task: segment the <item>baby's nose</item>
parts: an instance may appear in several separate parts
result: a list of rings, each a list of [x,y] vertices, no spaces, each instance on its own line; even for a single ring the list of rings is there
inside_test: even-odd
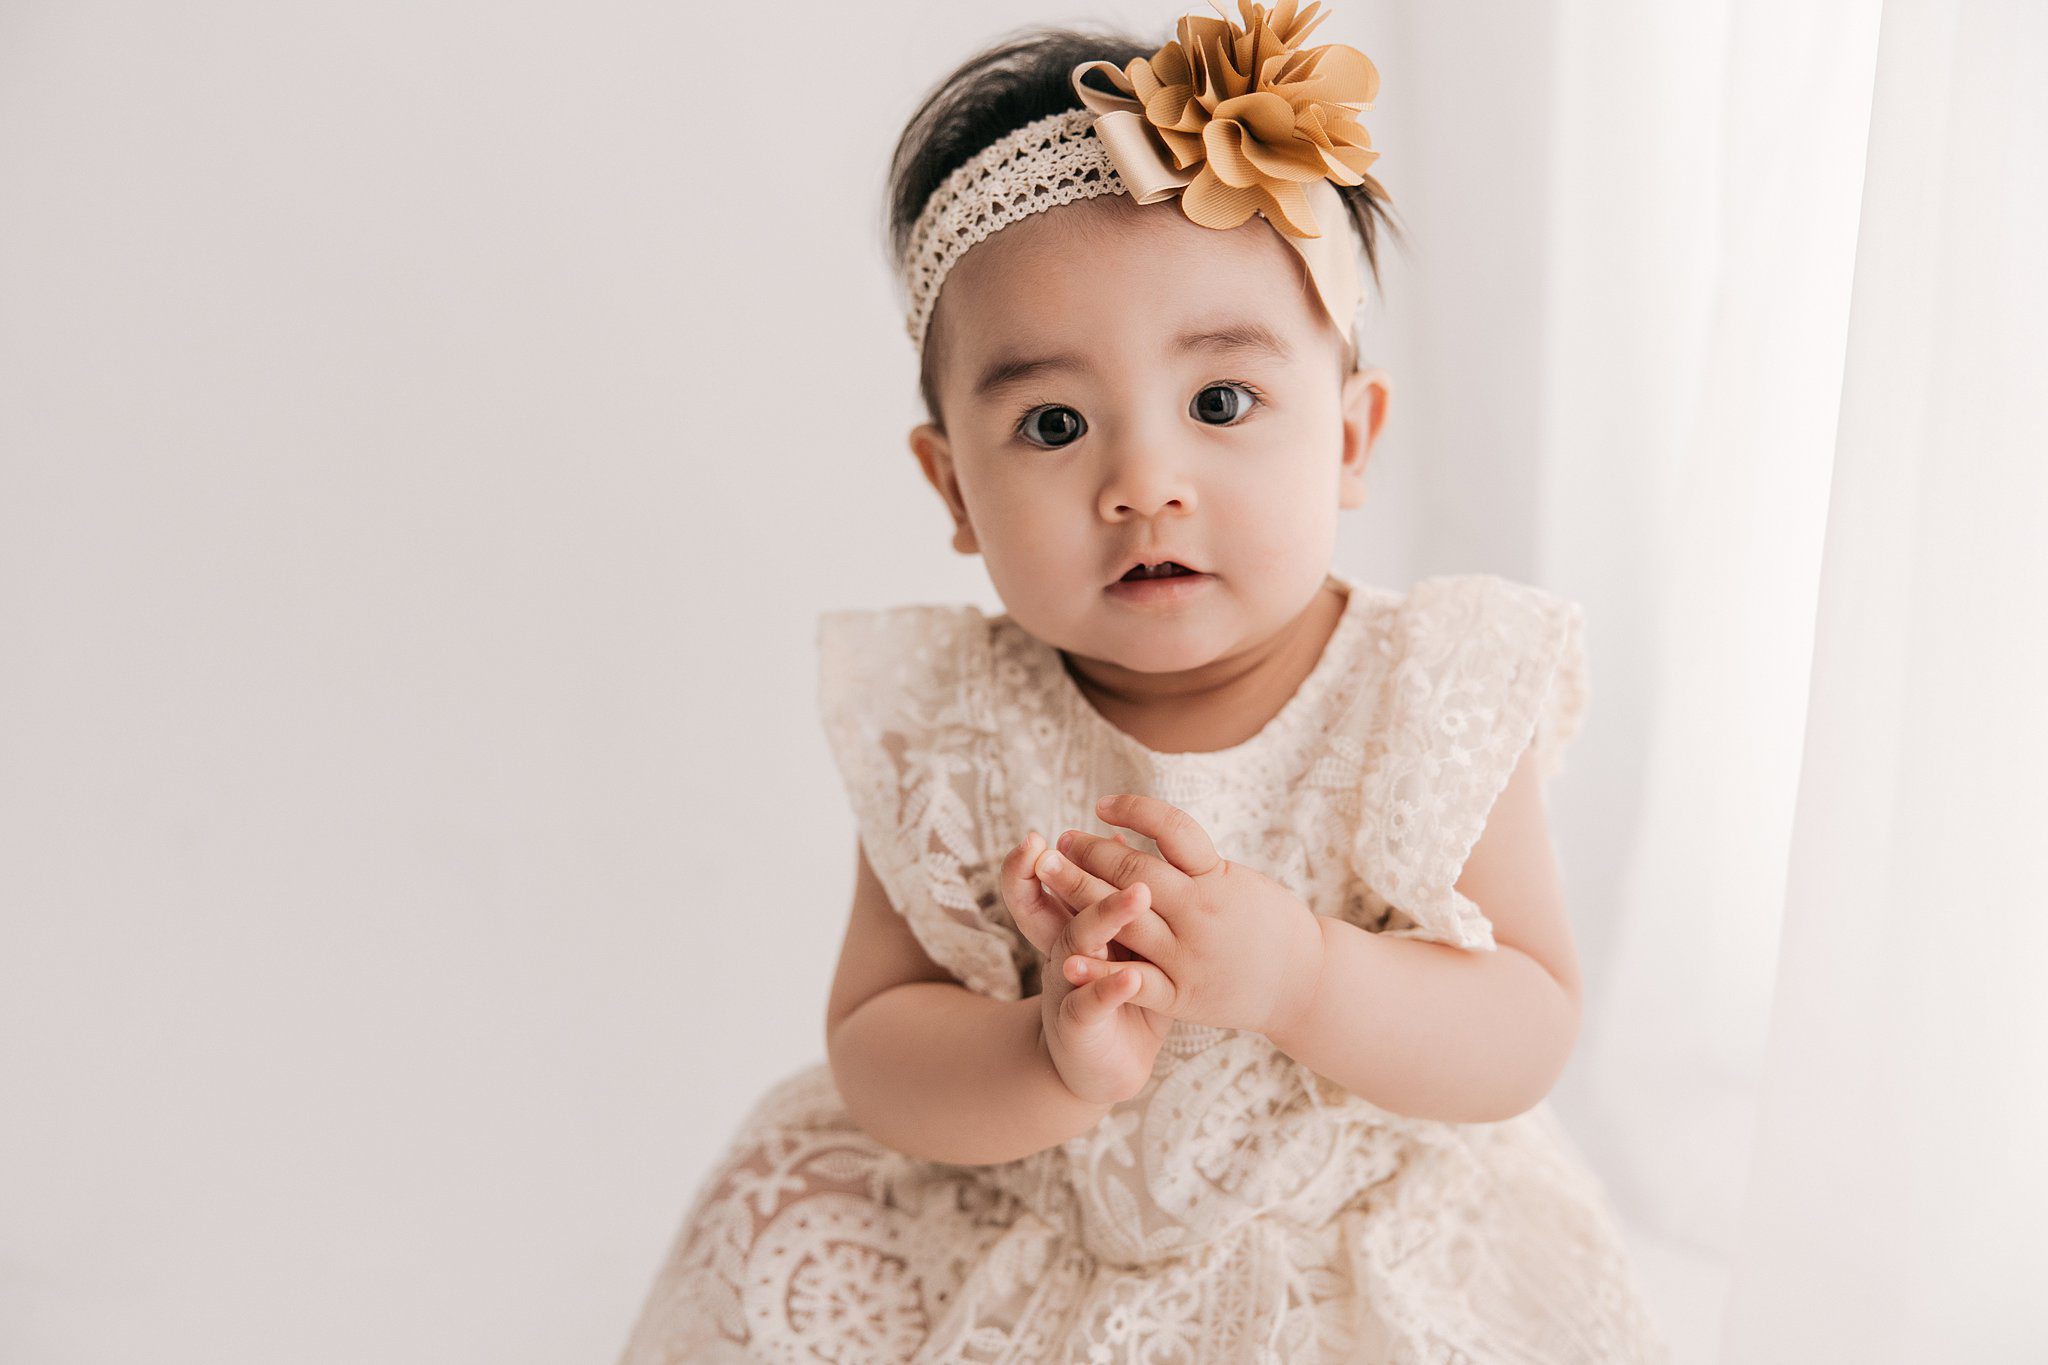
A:
[[[1172,514],[1184,516],[1195,508],[1195,490],[1187,472],[1187,465],[1179,454],[1149,442],[1142,448],[1120,449],[1100,491],[1099,512],[1110,522]]]

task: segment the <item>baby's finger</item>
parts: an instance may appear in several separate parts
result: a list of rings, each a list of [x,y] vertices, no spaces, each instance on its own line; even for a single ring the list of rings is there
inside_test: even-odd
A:
[[[1077,910],[1090,906],[1120,888],[1091,875],[1055,849],[1047,847],[1037,858],[1033,871],[1038,880],[1068,909]]]
[[[1214,872],[1222,862],[1204,828],[1187,812],[1160,799],[1139,794],[1121,793],[1105,796],[1098,801],[1096,812],[1105,822],[1136,830],[1155,841],[1161,857],[1180,871],[1194,877]]]
[[[1106,981],[1113,981],[1123,972],[1136,973],[1138,991],[1122,1001],[1169,1014],[1176,994],[1172,981],[1157,965],[1147,962],[1111,962],[1090,956],[1070,955],[1063,964],[1063,974],[1079,995],[1083,988],[1097,986]]]
[[[1106,1021],[1116,1008],[1142,989],[1142,984],[1130,964],[1124,964],[1118,972],[1085,988],[1071,991],[1059,1006],[1079,1027],[1088,1027]]]
[[[1071,910],[1043,887],[1032,869],[1045,847],[1044,840],[1032,830],[1026,840],[1006,857],[1001,868],[1002,893],[1019,930],[1041,953],[1048,954],[1071,918]]]
[[[1054,853],[1063,853],[1066,860],[1084,872],[1102,879],[1112,888],[1126,886],[1143,879],[1171,896],[1188,883],[1188,876],[1164,858],[1143,852],[1116,840],[1082,831],[1068,829],[1055,842]]]
[[[1127,889],[1114,892],[1076,913],[1067,925],[1061,943],[1066,952],[1100,957],[1108,955],[1109,944],[1123,926],[1149,908],[1149,889],[1138,883]]]
[[[1143,957],[1170,970],[1175,966],[1180,944],[1168,921],[1151,906],[1150,887],[1143,882],[1134,884],[1133,890],[1140,886],[1147,887],[1144,905],[1136,914],[1126,918],[1112,933],[1105,952],[1091,955],[1115,957],[1118,948]]]
[[[1138,954],[1171,971],[1177,958],[1178,941],[1169,923],[1152,908],[1150,885],[1139,881],[1077,913],[1067,926],[1061,945],[1067,953],[1118,960]]]

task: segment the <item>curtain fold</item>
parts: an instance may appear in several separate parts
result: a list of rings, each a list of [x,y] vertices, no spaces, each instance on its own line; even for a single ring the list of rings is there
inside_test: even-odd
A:
[[[2048,419],[2040,393],[2048,364],[2048,92],[2048,10],[2014,0],[1885,0],[1838,435],[1814,637],[1813,669],[1763,1093],[1720,1359],[1729,1363],[2048,1360],[2048,1331],[2037,1298],[2048,1275],[2048,1014],[2048,909],[2040,867],[2048,758],[2048,537]]]
[[[1595,707],[1613,739],[1604,781],[1558,790],[1559,839],[1567,858],[1625,830],[1608,894],[1577,904],[1590,987],[1580,1047],[1558,1091],[1558,1107],[1609,1182],[1682,1365],[1711,1362],[1734,1258],[1769,1017],[1844,355],[1878,25],[1878,0],[1822,0],[1796,7],[1746,0],[1683,6],[1630,6],[1569,0],[1559,10],[1546,340],[1542,578],[1587,601]]]

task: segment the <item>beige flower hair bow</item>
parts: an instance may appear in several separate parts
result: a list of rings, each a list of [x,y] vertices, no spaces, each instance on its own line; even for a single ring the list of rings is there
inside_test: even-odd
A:
[[[1239,0],[1242,28],[1226,17],[1184,16],[1178,22],[1176,39],[1121,69],[1102,59],[1081,64],[1071,73],[1073,88],[1096,118],[1092,127],[1130,193],[1143,204],[1178,194],[1184,215],[1199,225],[1226,230],[1262,214],[1303,257],[1338,330],[1348,336],[1361,291],[1350,232],[1341,230],[1346,210],[1331,184],[1377,184],[1366,172],[1378,157],[1355,114],[1370,109],[1380,81],[1375,65],[1357,48],[1333,43],[1303,50],[1299,45],[1328,14],[1318,2],[1297,13],[1296,0],[1284,0],[1275,7]],[[1114,89],[1106,90],[1086,78],[1100,74]],[[1340,229],[1325,236],[1325,222]]]

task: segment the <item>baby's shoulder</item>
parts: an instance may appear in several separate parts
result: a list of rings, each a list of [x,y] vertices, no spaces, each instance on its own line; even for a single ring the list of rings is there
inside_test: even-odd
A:
[[[1541,587],[1487,572],[1437,575],[1417,581],[1390,612],[1387,647],[1392,659],[1381,723],[1409,745],[1444,750],[1450,762],[1463,762],[1471,746],[1494,734],[1516,754],[1533,733],[1545,773],[1556,770],[1564,743],[1576,733],[1589,696],[1584,611],[1579,602]]]
[[[1434,675],[1445,681],[1462,672],[1514,672],[1518,660],[1578,653],[1585,615],[1579,603],[1542,587],[1491,573],[1466,572],[1431,576],[1415,581],[1406,592],[1384,594],[1378,618],[1383,650],[1396,661],[1398,673]]]
[[[972,665],[986,654],[992,621],[979,607],[969,603],[913,603],[874,608],[847,608],[822,611],[817,618],[816,645],[822,667],[863,677],[878,670],[907,678],[923,673],[948,674]]]
[[[912,603],[869,608],[840,608],[820,612],[817,619],[817,639],[821,648],[907,646],[916,648],[964,641],[977,632],[985,634],[990,620],[980,608],[970,603]]]
[[[875,608],[832,609],[819,613],[816,630],[817,682],[820,703],[828,719],[860,717],[908,733],[927,725],[980,720],[987,710],[987,682],[990,672],[990,617],[970,603],[914,603]]]
[[[1392,664],[1395,675],[1454,672],[1490,662],[1496,668],[1518,657],[1568,649],[1583,629],[1583,610],[1576,602],[1536,585],[1487,572],[1460,572],[1424,576],[1403,589],[1345,578],[1349,591],[1363,599],[1353,613],[1364,626],[1357,639],[1365,653]]]
[[[1402,622],[1421,628],[1434,625],[1560,616],[1577,610],[1577,603],[1536,585],[1487,572],[1465,572],[1434,575],[1417,580],[1399,599],[1395,607]]]

